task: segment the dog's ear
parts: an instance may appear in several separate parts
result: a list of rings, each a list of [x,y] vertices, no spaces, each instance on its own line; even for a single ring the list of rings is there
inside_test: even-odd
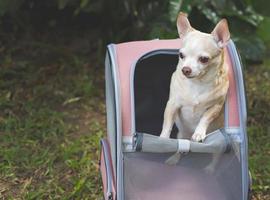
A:
[[[180,12],[177,19],[177,26],[179,37],[181,38],[187,34],[189,32],[193,30],[194,30],[191,26],[187,17],[187,14],[183,13],[184,12]]]
[[[214,29],[211,34],[212,34],[219,47],[221,48],[225,47],[228,42],[230,38],[230,34],[227,21],[226,19],[223,19],[220,21],[219,22]]]

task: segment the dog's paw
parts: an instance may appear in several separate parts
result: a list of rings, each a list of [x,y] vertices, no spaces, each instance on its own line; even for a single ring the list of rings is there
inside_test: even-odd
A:
[[[171,165],[175,165],[179,162],[181,155],[180,153],[175,153],[175,154],[168,158],[165,162],[166,164]]]
[[[167,132],[163,132],[162,130],[162,134],[161,132],[160,137],[165,138],[169,138],[170,136],[171,135]]]
[[[197,142],[202,141],[205,139],[206,135],[206,134],[201,133],[197,133],[195,132],[192,136],[191,140],[192,138],[192,140]]]
[[[167,135],[161,134],[160,133],[160,137],[163,138],[168,138]]]

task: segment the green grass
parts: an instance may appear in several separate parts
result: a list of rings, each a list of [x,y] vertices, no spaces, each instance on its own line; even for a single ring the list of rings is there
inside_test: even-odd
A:
[[[0,54],[0,136],[0,199],[85,199],[94,200],[102,198],[102,192],[98,166],[99,154],[99,140],[104,136],[105,128],[105,118],[103,82],[104,78],[102,68],[97,59],[97,52],[82,52],[80,47],[75,52],[73,46],[68,46],[66,41],[56,42],[41,41],[35,42],[31,41],[13,44],[5,48],[5,51]],[[265,200],[270,199],[270,144],[269,139],[270,128],[269,124],[270,118],[269,112],[270,108],[270,62],[266,62],[262,65],[247,66],[246,79],[249,114],[248,123],[249,147],[249,164],[253,179],[253,200]]]
[[[8,49],[2,58],[0,77],[0,107],[1,111],[0,118],[0,199],[101,199],[101,186],[98,163],[99,157],[99,141],[103,137],[105,129],[104,124],[104,107],[101,86],[93,87],[101,82],[95,78],[95,66],[90,66],[88,57],[80,55],[75,56],[68,52],[63,55],[62,50],[50,52],[58,47],[45,45],[32,45],[28,56],[21,50]],[[53,59],[51,54],[56,54]],[[18,51],[20,56],[17,56]]]
[[[270,199],[270,134],[270,117],[269,113],[270,107],[270,61],[266,60],[263,65],[251,65],[247,67],[246,74],[246,79],[248,106],[248,127],[249,149],[249,164],[253,179],[253,185],[254,199]]]

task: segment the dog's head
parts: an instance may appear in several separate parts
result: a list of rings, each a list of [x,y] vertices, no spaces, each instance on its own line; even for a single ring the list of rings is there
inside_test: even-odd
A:
[[[177,20],[177,27],[179,35],[182,40],[182,44],[179,53],[179,61],[178,66],[184,75],[188,78],[196,78],[201,77],[205,74],[212,68],[219,67],[222,60],[222,50],[226,45],[230,38],[230,35],[226,19],[222,19],[216,26],[213,31],[209,34],[198,31],[191,27],[186,14],[180,13]]]

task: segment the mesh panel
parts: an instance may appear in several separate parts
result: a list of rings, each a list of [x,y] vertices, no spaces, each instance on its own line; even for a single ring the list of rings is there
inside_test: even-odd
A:
[[[233,153],[229,154],[224,154],[213,173],[206,172],[204,168],[211,162],[212,156],[209,154],[190,154],[182,156],[182,157],[178,164],[174,166],[169,166],[163,162],[171,155],[165,154],[130,153],[132,154],[124,154],[124,180],[125,200],[165,200],[163,199],[175,200],[237,200],[241,199],[241,179],[240,166],[237,157],[235,157]]]

